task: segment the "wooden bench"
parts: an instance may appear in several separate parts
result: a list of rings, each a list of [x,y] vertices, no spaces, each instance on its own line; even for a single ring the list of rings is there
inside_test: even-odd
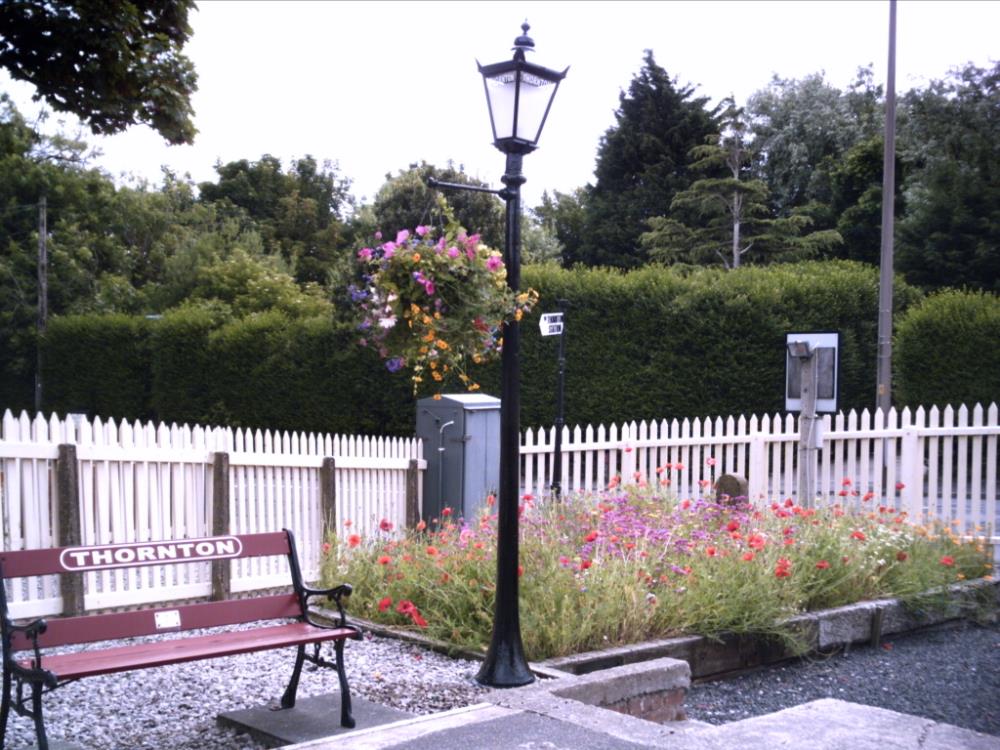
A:
[[[353,728],[349,688],[344,665],[344,640],[361,638],[360,629],[347,623],[342,603],[352,592],[348,583],[323,591],[304,586],[291,531],[171,541],[0,552],[0,623],[2,627],[3,693],[0,714],[0,750],[4,747],[9,709],[34,720],[39,750],[48,750],[42,710],[42,694],[86,677],[292,646],[298,648],[291,677],[280,702],[283,709],[294,706],[303,661],[337,669],[341,695],[341,725]],[[291,574],[292,593],[100,614],[88,614],[15,624],[8,615],[6,580],[52,574],[82,575],[86,571],[269,556],[287,556]],[[49,648],[257,622],[256,627],[213,634],[191,634],[181,638],[123,644],[106,644],[70,653],[44,653]],[[312,619],[306,606],[310,597],[325,597],[336,604],[340,622],[332,626]],[[334,641],[335,661],[319,656],[322,642]],[[267,624],[272,620],[292,620],[281,624]]]

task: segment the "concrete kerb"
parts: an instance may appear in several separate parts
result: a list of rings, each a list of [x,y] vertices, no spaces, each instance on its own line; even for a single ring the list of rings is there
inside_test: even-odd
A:
[[[807,653],[826,652],[860,643],[869,643],[882,637],[930,627],[963,617],[980,602],[992,602],[995,607],[1000,607],[1000,582],[981,579],[950,585],[946,592],[953,604],[942,608],[917,610],[897,599],[872,600],[796,616],[787,621],[798,631]],[[656,658],[669,657],[686,661],[690,664],[692,679],[708,679],[782,661],[802,655],[776,641],[744,636],[705,637],[701,636],[682,636],[544,660],[532,666],[579,675]]]

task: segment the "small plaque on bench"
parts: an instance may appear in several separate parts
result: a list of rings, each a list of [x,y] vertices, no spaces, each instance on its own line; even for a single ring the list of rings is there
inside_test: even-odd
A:
[[[181,623],[179,610],[155,612],[155,626],[157,630],[160,630],[180,627]]]

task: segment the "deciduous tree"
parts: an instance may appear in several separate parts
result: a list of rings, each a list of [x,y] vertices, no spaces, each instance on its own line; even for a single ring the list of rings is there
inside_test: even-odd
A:
[[[0,3],[0,63],[14,79],[25,81],[35,86],[34,99],[44,99],[54,110],[76,114],[96,134],[114,134],[138,123],[150,125],[170,143],[192,143],[196,132],[192,121],[193,111],[189,101],[198,81],[192,63],[180,52],[191,35],[188,17],[195,0],[10,0]]]

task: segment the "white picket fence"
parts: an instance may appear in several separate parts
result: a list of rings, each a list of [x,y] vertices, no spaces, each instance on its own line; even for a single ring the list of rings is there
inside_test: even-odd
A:
[[[321,558],[320,476],[324,458],[333,456],[336,517],[367,533],[384,518],[398,528],[406,524],[406,483],[412,460],[420,472],[426,468],[419,440],[269,432],[135,423],[22,415],[16,417],[7,411],[0,426],[0,504],[4,549],[57,547],[59,536],[55,475],[59,444],[75,445],[82,544],[96,544],[210,536],[213,529],[213,454],[223,452],[229,456],[228,501],[229,534],[290,528],[296,534],[306,579],[315,579]],[[998,544],[998,408],[991,406],[890,410],[886,422],[878,411],[824,417],[824,438],[817,462],[820,501],[859,508],[882,504],[907,511],[913,520],[955,520],[959,531],[970,535],[984,532]],[[561,485],[564,492],[602,490],[611,482],[665,484],[679,497],[700,497],[725,472],[748,477],[750,499],[756,502],[796,498],[797,423],[794,415],[629,423],[621,425],[563,428]],[[212,591],[208,563],[88,574],[84,593],[88,608],[203,597]],[[522,490],[543,498],[551,492],[555,428],[524,432],[521,449]],[[62,610],[58,582],[52,577],[11,589],[12,613],[19,617],[41,616]],[[231,590],[248,591],[288,583],[283,561],[233,561]]]
[[[818,454],[817,488],[821,502],[839,502],[848,507],[865,507],[865,495],[872,493],[866,505],[889,505],[908,512],[918,523],[933,518],[956,522],[962,533],[988,532],[999,543],[997,466],[1000,429],[996,402],[986,407],[891,409],[885,421],[881,411],[823,416],[823,445]],[[561,484],[562,492],[601,490],[611,482],[665,484],[679,497],[701,497],[722,473],[747,476],[751,501],[797,499],[797,420],[795,415],[632,422],[624,425],[563,427]],[[555,428],[525,431],[521,447],[523,491],[542,497],[549,494],[553,479]]]
[[[229,533],[237,534],[290,529],[295,534],[305,579],[316,580],[321,556],[320,471],[325,457],[334,458],[335,507],[338,520],[350,519],[360,529],[373,529],[384,518],[397,527],[406,524],[406,476],[414,458],[419,472],[426,468],[419,440],[270,432],[121,422],[22,415],[4,413],[0,433],[0,501],[4,549],[58,547],[59,529],[55,470],[59,444],[75,444],[82,545],[212,536],[213,526],[213,453],[229,454]],[[86,574],[85,599],[88,609],[201,597],[211,593],[210,564],[196,563]],[[232,562],[231,590],[244,591],[288,584],[287,562],[277,559],[260,558]],[[62,605],[56,576],[40,578],[37,586],[24,584],[9,591],[14,616],[27,617],[58,613]]]

